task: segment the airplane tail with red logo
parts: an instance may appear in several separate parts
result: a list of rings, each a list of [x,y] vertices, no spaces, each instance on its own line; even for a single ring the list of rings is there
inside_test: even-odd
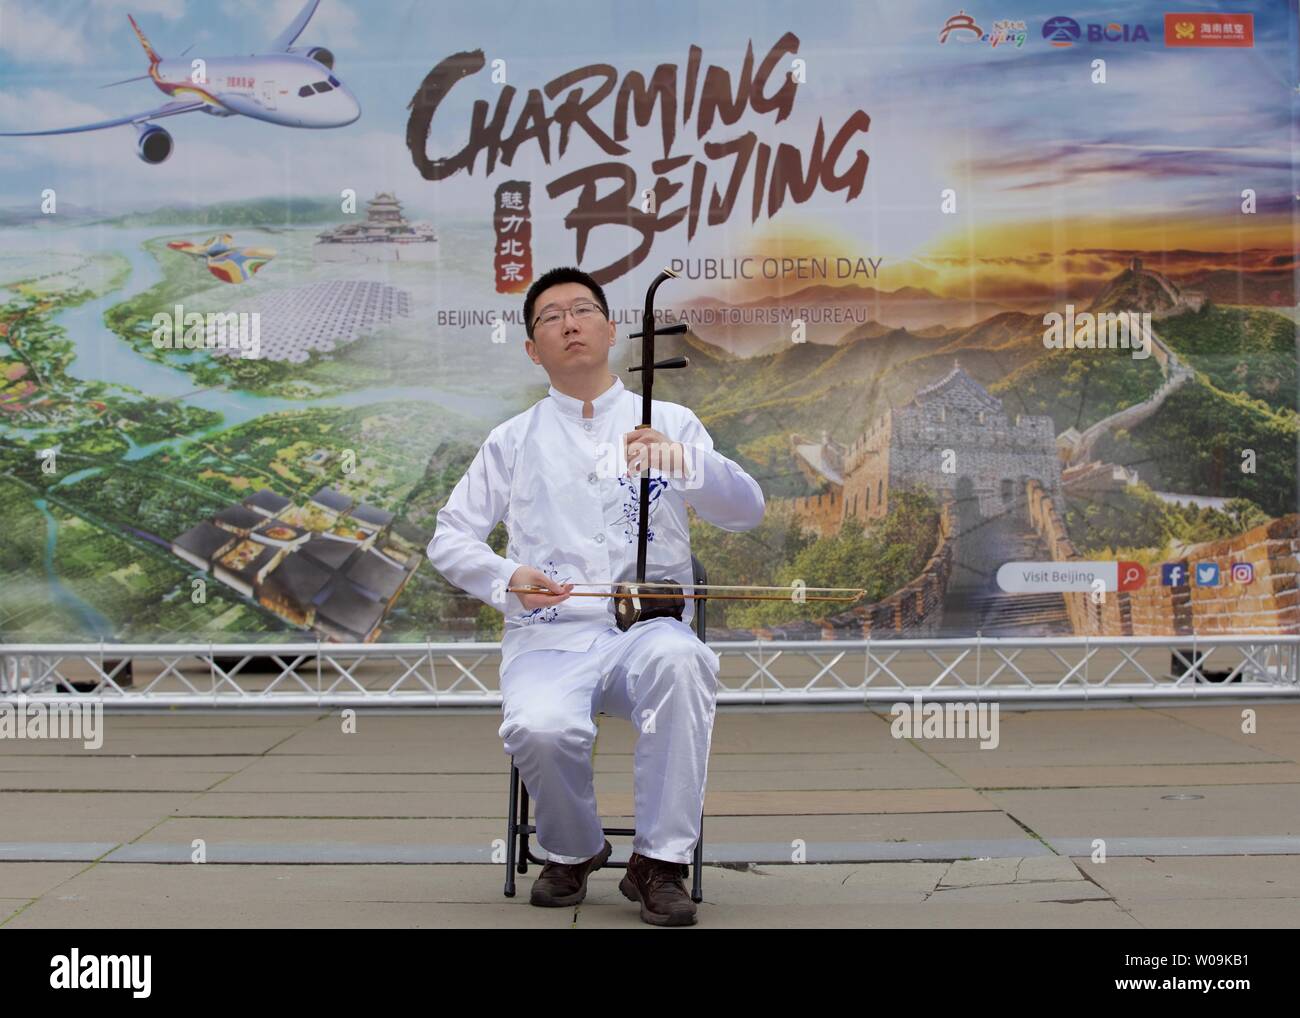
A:
[[[151,69],[159,63],[161,59],[159,55],[154,49],[132,16],[128,12],[128,18],[138,38],[141,45],[149,59]]]

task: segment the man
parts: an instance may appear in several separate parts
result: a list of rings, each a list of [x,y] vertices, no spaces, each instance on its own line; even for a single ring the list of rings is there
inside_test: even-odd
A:
[[[612,598],[572,595],[602,589],[585,585],[635,579],[641,469],[651,477],[646,579],[680,583],[688,593],[692,584],[687,503],[705,520],[730,531],[749,530],[761,522],[765,505],[760,486],[734,462],[719,454],[696,415],[680,404],[652,401],[652,428],[639,430],[642,400],[608,370],[616,334],[603,289],[577,268],[556,268],[535,280],[525,298],[526,353],[550,376],[549,396],[492,430],[439,513],[427,557],[451,583],[505,613],[500,682],[504,720],[498,732],[536,805],[537,838],[549,858],[532,889],[532,905],[568,906],[584,900],[588,876],[610,857],[593,791],[592,753],[598,712],[628,718],[639,728],[634,756],[636,836],[620,891],[640,905],[641,919],[661,926],[694,924],[697,912],[682,882],[699,837],[708,757],[714,719],[719,658],[692,631],[694,600],[688,600],[684,619],[650,618],[622,632],[615,624]],[[510,535],[505,559],[495,554],[484,540],[501,519]],[[507,588],[538,587],[546,593],[509,593]]]

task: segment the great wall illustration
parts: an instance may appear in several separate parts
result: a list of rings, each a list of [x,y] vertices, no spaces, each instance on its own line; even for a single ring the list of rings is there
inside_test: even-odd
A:
[[[938,540],[919,576],[886,598],[815,622],[796,622],[755,630],[728,630],[727,638],[857,639],[869,636],[925,637],[956,633],[1002,636],[1300,633],[1300,514],[1285,515],[1230,538],[1178,548],[1185,584],[1163,587],[1158,569],[1139,590],[1109,593],[1099,601],[1084,592],[1015,594],[1002,591],[994,580],[998,566],[1007,561],[1075,561],[1084,559],[1070,541],[1062,516],[1066,493],[1096,496],[1139,482],[1138,470],[1092,458],[1097,441],[1110,431],[1132,428],[1156,412],[1168,397],[1195,375],[1153,331],[1152,354],[1162,370],[1163,384],[1145,400],[1122,408],[1080,432],[1072,427],[1056,435],[1050,416],[1007,415],[1002,403],[955,361],[946,375],[878,417],[848,447],[822,436],[790,435],[791,455],[817,494],[768,500],[769,512],[784,514],[821,536],[836,532],[849,516],[867,523],[886,514],[893,489],[915,486],[937,495],[941,509]],[[1203,295],[1182,290],[1136,260],[1092,302],[1101,307],[1118,284],[1142,291],[1154,321],[1201,307]],[[1216,562],[1225,577],[1233,561],[1251,563],[1255,575],[1250,587],[1190,585],[1189,562]],[[1199,498],[1157,491],[1169,501]]]

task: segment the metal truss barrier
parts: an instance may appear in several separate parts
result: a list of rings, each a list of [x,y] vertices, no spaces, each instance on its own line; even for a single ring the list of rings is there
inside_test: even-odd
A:
[[[778,704],[893,703],[918,697],[940,701],[1088,701],[1300,696],[1300,636],[1263,635],[1232,637],[883,639],[852,641],[759,641],[710,643],[721,658],[718,704]],[[22,696],[29,702],[83,700],[101,702],[105,708],[444,707],[499,707],[498,672],[501,646],[493,641],[413,644],[330,644],[153,645],[149,644],[0,645],[0,703]]]

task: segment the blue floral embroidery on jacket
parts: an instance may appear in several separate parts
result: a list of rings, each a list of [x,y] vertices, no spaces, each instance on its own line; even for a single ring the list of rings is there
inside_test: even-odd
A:
[[[553,621],[559,615],[560,605],[550,605],[536,608],[515,617],[516,621],[521,625],[529,625],[540,622],[545,623]],[[548,560],[547,564],[540,570],[552,581],[562,584],[568,582],[571,577],[567,576],[562,580],[557,579],[558,571],[553,560]]]
[[[622,524],[626,543],[635,543],[638,536],[639,523],[640,477],[630,478],[620,476],[618,480],[621,487],[627,489],[627,497],[622,507],[622,514],[615,525]],[[651,475],[649,488],[647,541],[652,542],[655,536],[654,529],[654,513],[660,497],[669,484],[666,478]]]

